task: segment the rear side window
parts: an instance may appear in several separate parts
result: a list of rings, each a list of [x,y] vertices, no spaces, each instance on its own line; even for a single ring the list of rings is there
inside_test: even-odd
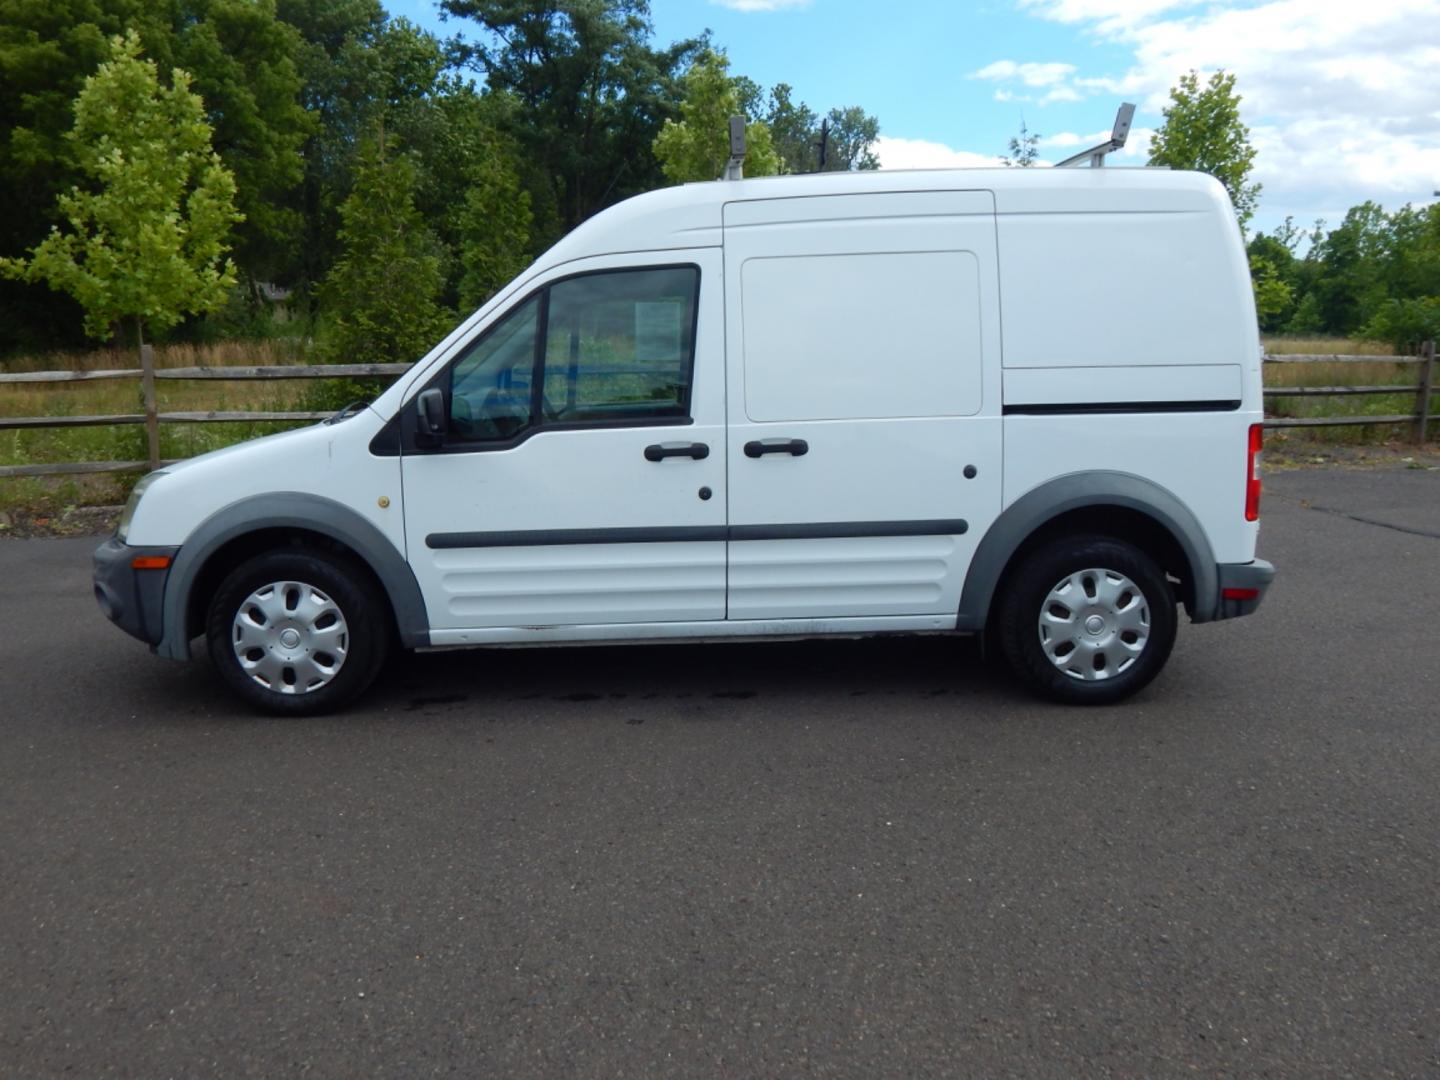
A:
[[[563,280],[531,296],[472,343],[450,368],[450,411],[453,438],[475,442],[505,442],[542,427],[675,422],[689,417],[699,280],[699,268],[687,266],[600,272]]]

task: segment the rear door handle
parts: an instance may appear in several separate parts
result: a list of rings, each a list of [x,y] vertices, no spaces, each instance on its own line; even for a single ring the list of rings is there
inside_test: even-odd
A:
[[[659,462],[667,458],[676,457],[686,457],[696,460],[706,459],[709,455],[710,450],[707,444],[695,442],[687,443],[676,442],[672,443],[652,444],[645,448],[644,455],[648,461]]]
[[[750,458],[759,458],[766,454],[783,453],[798,457],[808,453],[808,443],[802,439],[791,439],[780,438],[751,441],[744,444],[744,454]]]

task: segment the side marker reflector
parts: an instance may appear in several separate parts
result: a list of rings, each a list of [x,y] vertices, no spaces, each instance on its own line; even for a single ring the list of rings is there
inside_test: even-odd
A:
[[[171,558],[167,556],[137,556],[132,559],[132,569],[139,570],[152,570],[167,569],[171,563]]]
[[[1257,588],[1236,588],[1222,588],[1222,598],[1229,600],[1254,600],[1259,598],[1261,591]]]

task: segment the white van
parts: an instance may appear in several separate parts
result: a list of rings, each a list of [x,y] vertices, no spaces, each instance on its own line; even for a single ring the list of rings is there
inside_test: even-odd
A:
[[[1020,675],[1043,694],[1075,703],[1113,702],[1148,684],[1169,657],[1180,604],[1197,624],[1253,612],[1274,575],[1256,556],[1262,405],[1257,325],[1242,239],[1223,187],[1200,173],[1108,168],[846,173],[697,184],[641,195],[586,221],[459,327],[373,402],[318,425],[215,452],[150,474],[136,488],[115,537],[96,552],[95,591],[108,617],[170,659],[185,660],[201,634],[223,679],[247,701],[280,714],[335,708],[371,683],[393,643],[409,648],[986,631]]]

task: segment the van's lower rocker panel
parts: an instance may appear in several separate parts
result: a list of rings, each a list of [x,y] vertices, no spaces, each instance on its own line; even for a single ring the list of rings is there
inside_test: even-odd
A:
[[[431,631],[429,649],[500,646],[578,645],[594,643],[613,644],[634,641],[686,643],[726,638],[812,638],[818,636],[865,636],[894,633],[937,633],[954,631],[957,619],[953,615],[890,616],[839,618],[709,621],[530,627],[523,626],[438,630]]]
[[[433,550],[472,548],[690,542],[784,540],[955,535],[964,535],[968,530],[968,523],[961,518],[912,521],[885,521],[763,525],[588,529],[431,533],[426,538],[426,546]]]

